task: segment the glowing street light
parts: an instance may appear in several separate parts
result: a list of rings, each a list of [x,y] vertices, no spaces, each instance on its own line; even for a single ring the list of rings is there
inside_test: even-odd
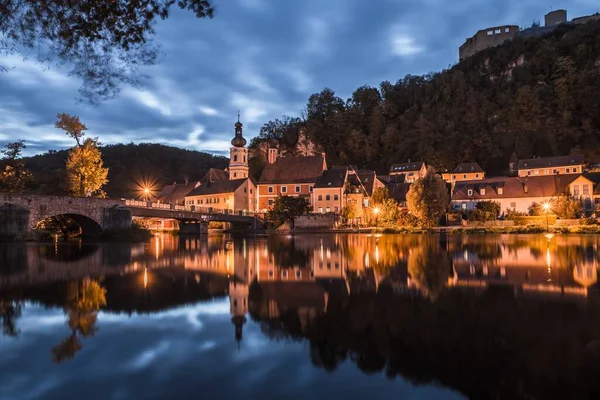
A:
[[[381,211],[379,207],[374,207],[373,212],[375,216],[375,224],[377,227],[378,223],[378,215],[380,212]]]
[[[550,210],[551,207],[549,202],[544,202],[542,206],[544,211],[546,215],[546,224],[547,232],[549,229],[549,219],[548,214]]]

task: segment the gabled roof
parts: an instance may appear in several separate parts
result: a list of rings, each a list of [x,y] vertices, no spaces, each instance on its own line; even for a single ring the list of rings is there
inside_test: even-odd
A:
[[[571,174],[567,175],[554,175],[534,177],[500,177],[481,180],[458,182],[455,185],[452,195],[452,200],[492,200],[504,198],[551,197],[566,193],[568,184],[581,175],[577,174]],[[503,194],[498,193],[499,188],[503,188]],[[468,195],[469,190],[472,190],[472,195]]]
[[[375,171],[369,170],[358,170],[357,173],[358,177],[362,183],[366,190],[369,197],[373,195],[374,185],[377,178]]]
[[[229,180],[229,173],[226,172],[221,169],[212,168],[208,170],[208,171],[200,180],[201,183],[204,184],[211,182],[213,182],[224,181]]]
[[[567,155],[569,156],[546,157],[542,158],[538,158],[519,160],[518,165],[518,169],[548,168],[568,166],[579,165],[583,164],[583,156],[579,155]]]
[[[421,161],[419,162],[413,162],[393,164],[390,169],[390,173],[398,173],[415,172],[420,171],[423,167],[425,162]]]
[[[334,167],[323,172],[321,176],[316,180],[314,187],[315,189],[320,188],[341,188],[345,185],[347,174],[347,167]]]
[[[173,183],[173,185],[169,185],[163,188],[157,198],[162,202],[168,203],[169,202],[180,202],[184,200],[185,196],[201,184],[199,181],[195,181],[182,184]]]
[[[485,172],[477,162],[473,162],[469,163],[462,163],[457,166],[452,172],[453,173],[485,173]]]
[[[324,155],[316,155],[314,156],[290,157],[282,157],[277,159],[274,163],[266,165],[259,180],[259,184],[300,183],[314,183],[320,177],[327,167]]]
[[[406,202],[406,196],[410,188],[411,184],[402,182],[389,182],[385,184],[391,197],[395,200],[400,203]]]
[[[233,193],[243,184],[250,179],[248,178],[242,178],[244,179],[227,180],[219,181],[211,183],[203,184],[188,194],[186,197],[199,196],[216,194]]]

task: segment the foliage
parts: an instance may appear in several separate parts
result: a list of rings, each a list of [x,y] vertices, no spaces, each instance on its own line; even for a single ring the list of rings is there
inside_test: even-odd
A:
[[[19,301],[15,301],[8,299],[2,298],[0,301],[0,324],[2,327],[2,334],[6,336],[13,337],[19,336],[20,332],[17,327],[16,320],[21,317],[23,307],[23,303]]]
[[[580,225],[588,226],[597,225],[598,225],[598,219],[593,217],[588,217],[590,218],[582,218],[580,221]]]
[[[560,196],[552,202],[552,210],[559,218],[568,219],[576,219],[581,218],[584,212],[583,207],[581,201],[572,197],[564,195],[566,196]]]
[[[88,129],[86,125],[81,122],[78,116],[72,116],[68,114],[64,113],[57,113],[57,120],[55,123],[55,128],[64,130],[67,135],[76,141],[77,145],[81,147],[81,141],[85,135],[85,131]]]
[[[379,211],[376,215],[377,227],[394,227],[398,225],[398,221],[400,216],[400,208],[398,203],[393,199],[390,198],[383,200],[383,202],[376,206]]]
[[[287,223],[293,223],[293,219],[298,216],[303,215],[311,211],[311,207],[307,199],[303,197],[280,196],[275,199],[272,209],[267,214],[267,219],[270,225],[275,228]]]
[[[362,215],[362,210],[358,205],[353,203],[354,202],[348,202],[342,209],[342,213],[341,213],[343,220],[347,222],[351,222],[356,219],[360,218]]]
[[[193,181],[201,179],[211,167],[222,169],[226,167],[228,162],[227,158],[213,155],[207,153],[148,143],[136,144],[131,143],[104,146],[100,147],[105,166],[109,167],[108,182],[104,189],[109,196],[114,197],[136,198],[139,194],[140,185],[145,184],[153,188],[155,195],[163,187],[176,181],[180,183],[187,179]],[[33,174],[33,179],[29,187],[37,192],[47,194],[64,194],[68,192],[65,182],[65,164],[69,151],[50,151],[50,152],[24,159],[26,165]]]
[[[325,151],[330,165],[356,165],[360,168],[370,168],[385,175],[392,163],[412,159],[423,159],[439,170],[452,170],[459,162],[477,161],[491,176],[507,174],[509,158],[514,150],[520,158],[562,155],[580,151],[588,162],[600,161],[600,116],[597,111],[600,107],[600,76],[598,69],[600,54],[600,21],[577,26],[562,26],[546,37],[515,38],[501,45],[482,52],[442,72],[420,76],[409,75],[395,82],[382,82],[378,88],[365,86],[357,89],[346,102],[329,89],[310,95],[304,116],[307,136]]]
[[[468,214],[468,221],[478,221],[482,222],[489,221],[494,221],[499,216],[501,207],[500,203],[492,201],[482,201],[477,203],[475,209],[471,210]]]
[[[419,225],[419,221],[417,217],[412,214],[406,209],[401,209],[398,214],[398,225],[402,227],[416,227]]]
[[[31,179],[32,175],[26,167],[25,164],[21,158],[22,150],[26,148],[24,141],[20,140],[21,141],[11,142],[7,144],[2,152],[4,155],[3,161],[4,167],[0,172],[0,190],[5,190],[11,192],[21,192],[25,189],[26,185]]]
[[[534,216],[516,216],[512,219],[515,223],[515,225],[523,226],[530,225],[535,225],[544,226],[548,223],[550,225],[554,225],[556,222],[556,215],[552,215],[548,215]]]
[[[390,198],[390,196],[389,191],[387,187],[381,187],[376,189],[375,189],[371,198],[371,202],[374,204],[382,204],[385,200]]]
[[[25,0],[0,2],[0,55],[22,54],[26,56],[34,51],[39,62],[47,63],[55,61],[60,64],[68,63],[72,67],[70,74],[82,79],[84,83],[80,89],[80,97],[92,103],[115,96],[119,91],[119,84],[139,85],[143,76],[138,75],[140,67],[156,64],[161,48],[151,41],[157,19],[166,19],[173,4],[193,12],[197,18],[213,17],[213,9],[209,0],[181,0],[176,2],[167,0],[127,1],[91,1],[81,0],[69,1]],[[7,66],[0,66],[0,70],[7,70]]]
[[[514,220],[515,218],[527,216],[528,214],[523,212],[511,209],[507,209],[505,212],[506,219],[509,220]]]
[[[414,182],[411,186],[407,194],[407,203],[409,211],[418,218],[421,224],[428,227],[436,225],[448,207],[449,203],[448,191],[445,183],[441,178],[437,176],[433,168],[429,167],[424,177]]]
[[[544,212],[543,208],[541,204],[536,202],[532,202],[530,206],[528,208],[528,215],[531,216],[540,216],[544,215]]]
[[[97,145],[96,139],[87,138],[81,146],[77,146],[71,149],[66,164],[67,176],[67,180],[70,193],[76,197],[87,197],[91,196],[104,197],[105,193],[101,188],[107,183],[108,169],[103,167],[102,155]]]

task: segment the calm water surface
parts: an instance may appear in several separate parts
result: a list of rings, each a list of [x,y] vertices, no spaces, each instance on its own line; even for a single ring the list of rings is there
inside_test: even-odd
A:
[[[600,237],[577,235],[547,237],[540,235],[480,236],[318,235],[176,238],[164,234],[144,244],[100,244],[80,242],[0,244],[0,399],[97,399],[280,398],[459,399],[463,398],[528,399],[583,399],[600,397],[600,304],[597,285]]]

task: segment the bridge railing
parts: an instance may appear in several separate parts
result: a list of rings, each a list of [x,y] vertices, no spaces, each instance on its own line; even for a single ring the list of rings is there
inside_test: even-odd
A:
[[[201,207],[194,205],[183,205],[140,200],[129,199],[125,199],[125,206],[139,207],[157,209],[184,211],[206,214],[216,214],[238,216],[262,216],[265,214],[246,210],[235,210],[219,209],[211,207]]]

